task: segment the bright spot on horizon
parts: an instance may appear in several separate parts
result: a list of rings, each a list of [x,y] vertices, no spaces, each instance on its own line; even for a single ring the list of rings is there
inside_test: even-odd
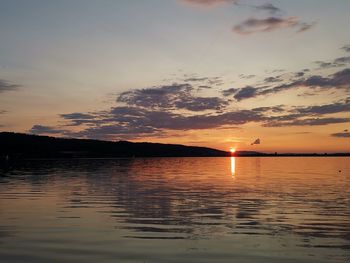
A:
[[[235,153],[236,151],[236,149],[232,147],[231,146],[230,151],[231,153]]]

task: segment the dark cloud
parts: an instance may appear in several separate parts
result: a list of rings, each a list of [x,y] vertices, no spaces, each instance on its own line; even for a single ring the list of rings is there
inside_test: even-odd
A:
[[[81,113],[72,113],[68,114],[61,114],[60,116],[66,119],[79,119],[86,120],[93,119],[94,117],[93,115]]]
[[[338,90],[341,89],[350,91],[350,68],[348,68],[337,72],[333,74],[328,77],[318,76],[320,75],[314,75],[307,78],[302,78],[289,83],[284,83],[280,85],[274,87],[268,88],[256,88],[250,89],[250,92],[243,92],[245,96],[239,96],[239,100],[246,99],[263,95],[275,94],[276,93],[300,87],[305,87],[314,89],[317,88],[330,89],[334,89]]]
[[[173,84],[159,87],[151,88],[139,89],[137,90],[124,92],[119,95],[116,102],[122,102],[131,105],[144,107],[157,108],[157,107],[162,108],[172,108],[174,105],[174,101],[181,98],[191,96],[191,92],[194,88],[189,84]]]
[[[197,89],[210,89],[213,87],[205,85],[201,85],[197,87],[199,88]]]
[[[272,4],[270,3],[264,3],[266,4],[255,6],[254,7],[255,9],[259,11],[266,11],[272,15],[276,13],[281,12],[281,9],[280,9]]]
[[[336,64],[345,65],[345,64],[350,63],[350,57],[348,56],[346,57],[341,57],[334,60],[335,65]]]
[[[225,125],[233,125],[244,124],[253,121],[258,121],[262,119],[261,113],[245,110],[236,111],[217,114],[205,114],[188,116],[180,114],[161,111],[154,111],[144,110],[140,112],[140,109],[130,108],[129,120],[122,117],[124,116],[119,116],[119,107],[115,107],[111,112],[113,115],[110,120],[114,120],[120,122],[126,122],[130,125],[138,125],[152,127],[158,129],[186,130],[193,129],[204,129],[213,128]]]
[[[8,111],[3,110],[0,110],[0,114],[4,114]]]
[[[187,116],[182,114],[165,111],[156,110],[152,110],[136,107],[113,107],[110,111],[102,113],[102,116],[96,116],[97,120],[94,125],[76,133],[71,133],[70,136],[93,138],[110,138],[114,136],[121,138],[135,138],[139,136],[146,135],[150,136],[155,134],[159,134],[165,130],[192,130],[218,128],[227,125],[241,125],[250,122],[258,122],[265,119],[261,112],[243,110],[228,112],[217,114],[204,114]],[[54,130],[40,128],[41,131]],[[71,119],[70,121],[76,121]]]
[[[246,86],[246,87],[239,89],[237,93],[234,96],[234,98],[238,101],[245,99],[251,98],[256,96],[258,89],[250,86]]]
[[[58,129],[54,128],[54,127],[39,125],[34,125],[29,131],[30,133],[39,135],[42,134],[61,134],[66,132],[66,130]]]
[[[280,82],[283,80],[279,77],[281,76],[278,76],[274,77],[268,77],[264,79],[265,84],[266,83],[271,83]]]
[[[278,106],[263,107],[253,108],[252,111],[262,112],[266,112],[270,111],[274,113],[280,113],[285,111],[285,106],[283,105],[276,105]]]
[[[235,88],[231,88],[229,89],[223,90],[222,93],[224,96],[228,96],[233,95],[239,90]]]
[[[3,79],[0,79],[0,93],[7,91],[11,91],[15,90],[20,87],[20,85],[12,84],[8,81]]]
[[[327,68],[340,67],[345,66],[350,63],[350,57],[346,56],[348,57],[341,57],[337,58],[330,62],[318,61],[314,62],[319,66],[319,68],[325,69],[323,68]]]
[[[198,97],[193,95],[192,93],[194,89],[190,84],[174,84],[170,85],[153,88],[148,88],[125,92],[119,95],[116,101],[125,103],[130,106],[134,106],[145,107],[155,109],[184,109],[192,111],[213,110],[219,110],[227,105],[227,101],[217,97]]]
[[[297,72],[294,74],[294,78],[295,77],[299,78],[304,76],[305,74],[305,70],[303,71]]]
[[[88,128],[80,132],[72,133],[69,134],[76,137],[80,137],[96,139],[114,139],[116,136],[120,139],[133,139],[141,137],[147,135],[159,135],[160,132],[158,130],[151,127],[132,127],[124,125],[116,124],[112,124],[110,125],[106,124],[104,125]]]
[[[70,120],[71,121],[70,126],[78,126],[82,124],[93,124],[99,121],[95,119],[95,116],[94,115],[82,113],[71,113],[69,114],[61,114],[60,117],[66,120]]]
[[[246,35],[259,32],[268,32],[284,28],[295,28],[299,32],[303,32],[311,28],[314,24],[308,24],[304,22],[300,22],[297,17],[289,17],[285,18],[275,17],[269,17],[264,19],[250,18],[235,26],[234,25],[233,31],[239,34]]]
[[[251,145],[257,145],[261,144],[261,142],[259,138],[257,139],[253,142],[252,141]]]
[[[341,48],[341,49],[347,52],[350,52],[350,45],[346,45]]]
[[[337,113],[344,112],[350,112],[350,100],[346,100],[342,102],[338,102],[331,104],[321,105],[317,106],[301,107],[297,108],[295,111],[301,114],[305,114],[320,115]]]
[[[295,126],[318,126],[332,124],[342,123],[346,123],[350,122],[350,118],[336,118],[330,117],[332,118],[316,118],[296,119],[288,121],[267,121],[269,122],[263,124],[264,127],[274,127]]]
[[[279,105],[268,107],[260,107],[249,110],[239,110],[216,113],[189,115],[170,110],[146,108],[137,106],[124,106],[114,107],[109,110],[97,112],[90,114],[78,113],[66,114],[60,115],[66,120],[74,124],[80,123],[82,130],[79,132],[69,132],[51,127],[35,125],[32,129],[32,133],[41,133],[46,134],[62,132],[64,135],[76,137],[114,139],[129,139],[138,138],[144,136],[161,136],[165,131],[211,129],[216,129],[224,127],[233,127],[251,122],[259,123],[266,127],[301,126],[311,126],[350,122],[350,118],[335,118],[331,117],[325,118],[321,116],[326,114],[344,112],[349,111],[350,98],[343,101],[332,104],[294,108],[290,111],[283,105]],[[314,114],[318,118],[309,118]]]
[[[216,97],[187,97],[189,98],[184,98],[175,102],[174,104],[176,108],[181,109],[186,109],[192,111],[199,111],[211,109],[212,110],[219,110],[223,108],[224,106],[228,104],[228,103],[220,98]]]
[[[349,130],[344,130],[343,132],[335,133],[331,134],[331,136],[341,138],[350,138],[350,132],[347,131]]]

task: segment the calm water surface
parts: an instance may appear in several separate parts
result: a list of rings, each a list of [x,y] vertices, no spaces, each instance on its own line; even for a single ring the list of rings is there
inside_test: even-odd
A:
[[[0,262],[154,262],[350,262],[350,158],[326,158],[174,158],[95,160],[28,161],[15,166],[0,169]]]

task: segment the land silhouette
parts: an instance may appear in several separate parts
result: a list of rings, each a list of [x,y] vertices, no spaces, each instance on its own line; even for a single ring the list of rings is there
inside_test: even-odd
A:
[[[0,159],[4,161],[20,159],[42,159],[65,158],[122,158],[145,157],[210,157],[247,156],[341,156],[350,156],[350,153],[314,154],[292,153],[266,153],[250,151],[237,151],[233,154],[229,152],[205,147],[189,146],[174,144],[167,144],[140,142],[116,141],[117,142],[85,139],[55,138],[57,137],[42,136],[19,133],[7,132],[0,132]]]

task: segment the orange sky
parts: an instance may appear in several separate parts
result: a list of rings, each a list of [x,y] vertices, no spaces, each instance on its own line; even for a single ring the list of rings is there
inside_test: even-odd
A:
[[[0,131],[11,131],[65,137],[158,142],[205,146],[226,150],[232,147],[242,150],[273,152],[350,152],[350,35],[345,33],[349,24],[350,1],[309,0],[307,4],[300,1],[270,1],[268,6],[258,1],[240,2],[216,0],[202,1],[192,0],[144,1],[73,1],[62,1],[43,5],[41,1],[34,0],[29,3],[6,1],[0,3],[0,31],[2,35],[0,70]],[[260,144],[251,144],[259,138]]]

